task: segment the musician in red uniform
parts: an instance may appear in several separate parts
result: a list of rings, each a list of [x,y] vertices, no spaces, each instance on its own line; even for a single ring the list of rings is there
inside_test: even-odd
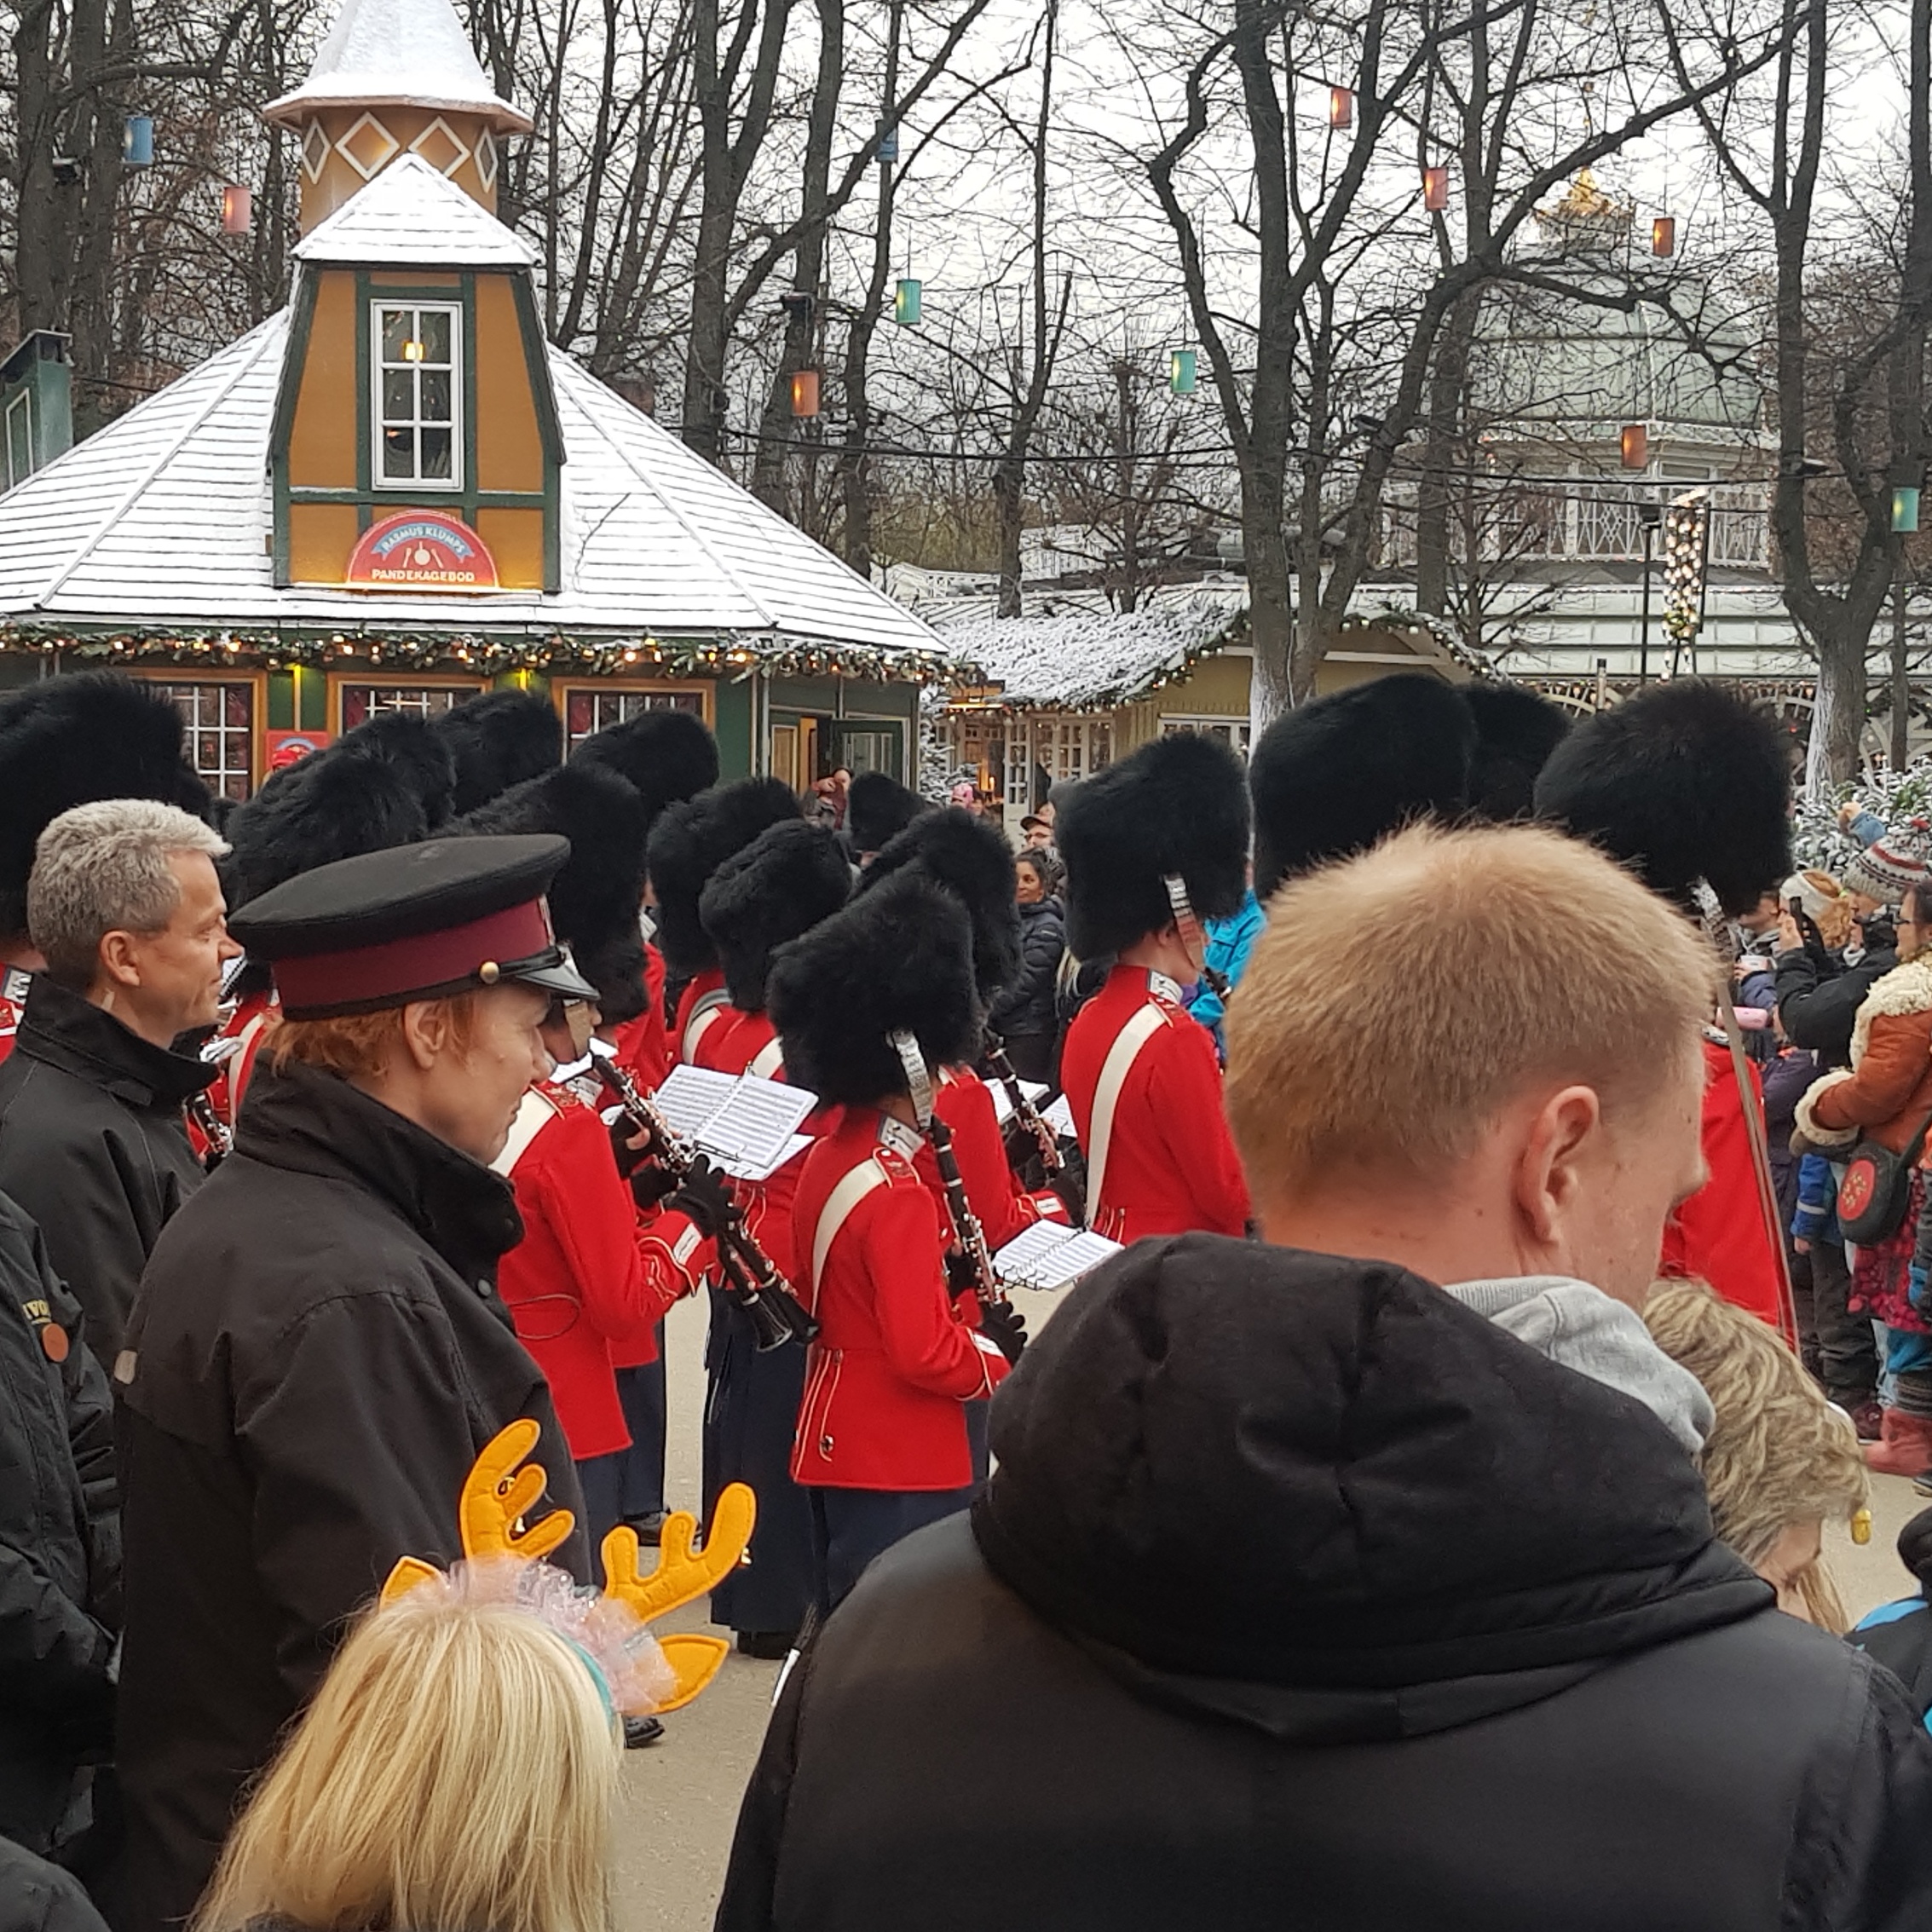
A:
[[[972,924],[974,979],[980,1002],[989,1004],[1018,974],[1021,954],[1012,850],[996,826],[976,813],[954,807],[918,814],[875,854],[861,879],[860,893],[879,890],[888,878],[914,874],[949,891],[966,910]],[[949,1127],[969,1201],[990,1248],[999,1249],[1042,1218],[1065,1220],[1066,1208],[1056,1195],[1029,1193],[1012,1171],[991,1092],[975,1069],[983,1042],[977,1041],[968,1061],[943,1068],[935,1086],[934,1110]],[[943,1199],[937,1166],[930,1146],[919,1159],[921,1174],[937,1199]]]
[[[749,1655],[775,1657],[788,1652],[814,1600],[810,1513],[808,1497],[790,1478],[790,1454],[805,1378],[805,1348],[796,1341],[761,1352],[749,1314],[714,1290],[706,1357],[708,1381],[704,1435],[704,1486],[706,1511],[726,1483],[744,1482],[758,1495],[759,1513],[747,1561],[712,1593],[712,1618],[735,1629],[739,1649]],[[721,966],[730,1001],[698,1043],[696,1064],[712,1071],[783,1080],[783,1047],[765,1006],[767,981],[773,952],[839,910],[851,893],[851,869],[830,828],[789,818],[771,827],[718,868],[701,897],[700,914]],[[793,1210],[805,1161],[799,1156],[763,1182],[733,1182],[751,1231],[781,1274],[796,1287],[802,1272],[793,1241]]]
[[[924,1135],[896,1035],[904,1035],[922,1087],[937,1068],[970,1058],[983,1024],[972,982],[970,921],[954,897],[918,876],[891,879],[783,950],[772,966],[769,995],[791,1075],[844,1110],[806,1157],[794,1211],[794,1247],[804,1265],[797,1287],[822,1325],[811,1350],[792,1460],[793,1478],[811,1491],[818,1606],[827,1613],[849,1592],[868,1560],[906,1535],[966,1507],[972,1494],[972,1462],[963,1405],[989,1397],[1024,1344],[1024,1326],[1010,1306],[956,1290],[945,1259],[954,1235],[914,1165]]]
[[[1155,741],[1078,787],[1058,815],[1057,833],[1068,870],[1069,945],[1085,961],[1111,954],[1116,960],[1101,990],[1082,1007],[1069,1030],[1062,1057],[1062,1080],[1087,1167],[1087,1217],[1094,1230],[1122,1242],[1194,1230],[1239,1237],[1249,1219],[1247,1186],[1222,1114],[1220,1073],[1212,1038],[1184,1009],[1181,995],[1203,968],[1202,920],[1231,914],[1245,895],[1249,821],[1247,787],[1238,762],[1217,740],[1182,732]]]

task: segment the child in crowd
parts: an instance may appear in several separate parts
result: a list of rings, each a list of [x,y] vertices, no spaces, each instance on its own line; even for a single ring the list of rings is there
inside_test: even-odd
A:
[[[1932,1711],[1932,1508],[1914,1515],[1900,1530],[1895,1547],[1901,1563],[1917,1577],[1919,1587],[1914,1595],[1877,1607],[1860,1620],[1850,1634],[1849,1641],[1887,1667],[1900,1680],[1922,1716]]]

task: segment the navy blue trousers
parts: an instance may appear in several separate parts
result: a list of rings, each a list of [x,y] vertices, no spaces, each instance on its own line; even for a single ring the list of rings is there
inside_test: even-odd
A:
[[[871,1560],[915,1531],[967,1508],[977,1492],[977,1485],[954,1491],[914,1492],[819,1487],[810,1488],[816,1603],[821,1617],[829,1616],[856,1584]]]
[[[663,1325],[660,1322],[656,1332],[659,1356],[649,1364],[616,1370],[615,1378],[620,1403],[632,1438],[631,1448],[622,1452],[624,1462],[620,1509],[622,1520],[632,1521],[663,1512],[666,1508],[665,1489],[666,1410],[666,1374],[663,1356]]]

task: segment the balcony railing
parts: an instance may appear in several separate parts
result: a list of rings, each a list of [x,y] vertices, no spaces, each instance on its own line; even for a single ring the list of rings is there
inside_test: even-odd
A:
[[[1644,532],[1637,492],[1629,489],[1497,483],[1451,499],[1449,538],[1452,554],[1465,562],[1472,548],[1480,563],[1500,566],[1520,561],[1637,562],[1644,556]],[[1762,569],[1769,558],[1768,507],[1764,485],[1740,483],[1711,486],[1710,561],[1713,566]],[[1391,502],[1384,513],[1383,564],[1412,566],[1416,558],[1416,511],[1412,500]],[[1697,486],[1686,482],[1663,485],[1655,500],[1663,501]]]

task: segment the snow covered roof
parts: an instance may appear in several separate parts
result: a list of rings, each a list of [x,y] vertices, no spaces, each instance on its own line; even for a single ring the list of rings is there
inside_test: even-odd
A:
[[[1001,702],[1015,708],[1095,709],[1124,703],[1230,641],[1231,633],[1245,626],[1244,598],[1232,605],[1226,598],[1192,597],[1123,614],[1104,608],[1063,607],[1047,613],[1003,620],[982,610],[931,614],[939,637],[953,655],[982,666],[989,679],[1003,686]]]
[[[296,245],[297,258],[310,263],[378,264],[385,267],[529,267],[536,261],[530,245],[418,154],[403,153]]]
[[[448,0],[346,0],[303,84],[262,109],[265,120],[297,126],[316,107],[351,104],[411,106],[487,115],[499,133],[527,133],[534,126],[531,118],[499,95],[482,68],[465,31]]]
[[[329,630],[344,632],[589,634],[615,647],[644,636],[721,637],[753,653],[816,643],[907,655],[907,673],[937,668],[943,647],[933,632],[554,348],[549,352],[563,443],[561,591],[557,595],[509,591],[463,599],[367,593],[273,583],[268,450],[289,323],[284,310],[0,497],[0,625],[123,629],[132,634]]]

